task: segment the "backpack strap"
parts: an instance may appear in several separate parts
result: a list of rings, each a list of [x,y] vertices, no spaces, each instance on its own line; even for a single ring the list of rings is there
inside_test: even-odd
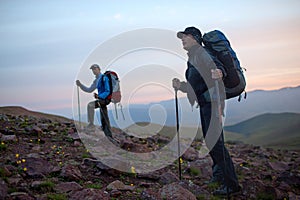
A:
[[[248,98],[247,97],[247,93],[244,89],[243,93],[244,91],[244,99]],[[242,94],[240,94],[238,98],[238,102],[240,102],[242,97]]]
[[[110,92],[106,99],[111,100],[112,94],[112,84],[111,77],[109,73],[109,72],[106,71],[103,75],[102,73],[101,81],[101,85],[104,87],[105,86],[104,81],[104,77],[106,76],[109,80],[109,86]]]

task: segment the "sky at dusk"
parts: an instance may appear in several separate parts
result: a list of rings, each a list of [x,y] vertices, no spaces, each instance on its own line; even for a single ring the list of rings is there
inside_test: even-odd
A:
[[[216,29],[222,30],[228,37],[241,62],[242,66],[246,68],[247,86],[247,91],[252,91],[257,89],[270,90],[300,85],[300,0],[270,0],[236,1],[232,0],[220,1],[215,0],[209,1],[188,0],[184,1],[117,1],[70,1],[66,0],[52,1],[42,1],[0,0],[0,89],[1,93],[0,106],[13,105],[19,105],[30,109],[50,112],[70,116],[72,112],[72,101],[74,101],[74,83],[80,74],[82,67],[86,69],[87,78],[80,77],[88,85],[94,78],[89,69],[87,59],[98,46],[119,35],[134,30],[149,28],[158,29],[164,29],[176,32],[183,30],[188,26],[198,27],[203,33]],[[142,92],[137,101],[139,103],[143,102]],[[132,62],[135,58],[130,56],[126,58]],[[149,63],[142,66],[147,70]],[[183,61],[182,73],[186,67]],[[108,53],[114,50],[107,48]],[[122,74],[121,67],[118,72]],[[155,101],[160,100],[156,96]],[[181,41],[177,40],[179,46]],[[122,82],[124,88],[126,83]]]

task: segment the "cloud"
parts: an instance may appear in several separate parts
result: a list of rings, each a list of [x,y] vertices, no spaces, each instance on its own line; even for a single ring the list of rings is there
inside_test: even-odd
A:
[[[114,15],[113,18],[117,20],[120,20],[122,17],[120,13],[118,13]]]

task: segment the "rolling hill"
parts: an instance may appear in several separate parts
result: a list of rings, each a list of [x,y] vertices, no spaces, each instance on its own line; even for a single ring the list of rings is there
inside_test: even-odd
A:
[[[237,140],[242,141],[246,143],[264,146],[280,148],[285,148],[300,149],[300,114],[296,113],[277,113],[279,114],[272,113],[268,113],[254,117],[248,120],[242,122],[235,125],[223,127],[227,133],[226,136],[227,140]]]
[[[36,111],[32,111],[20,106],[2,106],[4,107],[0,107],[0,113],[5,114],[7,114],[15,116],[23,116],[25,115],[35,117],[39,119],[47,119],[55,121],[71,122],[74,121],[70,119],[62,116],[45,113]]]

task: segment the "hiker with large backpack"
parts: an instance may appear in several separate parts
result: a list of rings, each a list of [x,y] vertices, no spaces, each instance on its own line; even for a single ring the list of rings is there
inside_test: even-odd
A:
[[[223,129],[221,121],[226,98],[230,98],[227,95],[226,85],[224,88],[223,80],[226,80],[229,73],[221,61],[217,59],[216,55],[211,52],[208,52],[202,45],[203,39],[200,30],[194,27],[189,27],[182,31],[177,33],[177,37],[181,39],[183,47],[188,53],[187,69],[185,75],[187,82],[174,78],[172,82],[175,91],[179,90],[187,94],[188,99],[192,106],[196,103],[199,104],[202,129],[204,138],[210,151],[209,153],[213,161],[213,174],[212,179],[207,183],[212,183],[217,182],[221,184],[220,188],[216,190],[213,194],[218,195],[227,195],[238,192],[240,188],[234,166],[231,158],[224,144]],[[211,136],[217,136],[215,141],[212,145],[208,138],[214,138]]]
[[[76,82],[77,86],[79,86],[82,90],[86,92],[91,93],[96,89],[98,89],[98,94],[94,92],[94,97],[96,100],[91,102],[87,104],[88,120],[89,124],[88,124],[87,128],[94,128],[94,109],[100,108],[101,123],[102,127],[103,130],[106,136],[111,137],[112,137],[111,128],[109,119],[108,115],[107,106],[111,101],[111,99],[107,97],[112,94],[111,93],[111,88],[109,79],[106,75],[102,74],[99,65],[95,64],[93,64],[90,68],[95,76],[95,80],[93,82],[90,87],[88,87],[84,85],[78,80]]]

